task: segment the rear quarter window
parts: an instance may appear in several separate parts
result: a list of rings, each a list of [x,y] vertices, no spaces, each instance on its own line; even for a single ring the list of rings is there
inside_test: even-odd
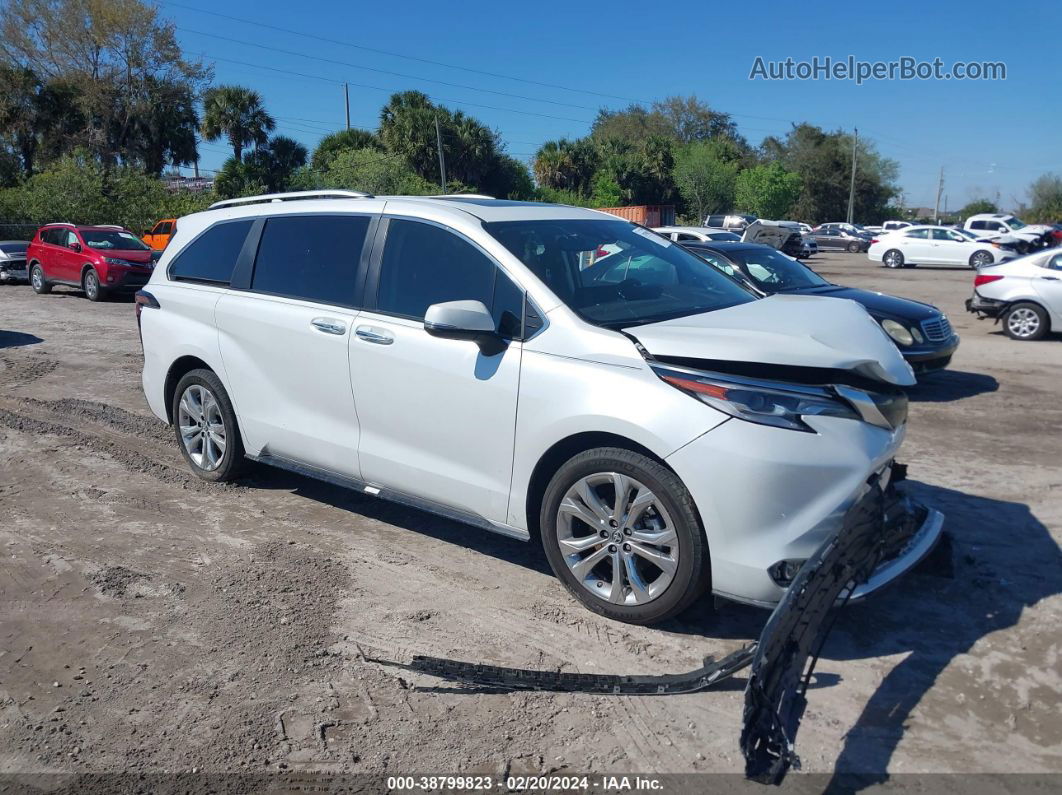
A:
[[[177,254],[169,267],[168,274],[171,280],[226,284],[230,282],[237,260],[253,221],[249,219],[216,224],[196,238]]]

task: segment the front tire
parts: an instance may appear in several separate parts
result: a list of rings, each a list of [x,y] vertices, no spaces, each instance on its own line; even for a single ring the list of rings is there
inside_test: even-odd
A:
[[[108,294],[106,290],[101,284],[98,275],[94,268],[89,268],[85,273],[82,280],[82,286],[87,299],[93,302],[98,302],[104,300]]]
[[[52,286],[46,280],[43,270],[39,264],[34,264],[31,269],[30,282],[32,288],[36,294],[47,294],[51,292]]]
[[[611,619],[641,625],[657,623],[679,614],[710,588],[710,574],[707,542],[691,496],[674,472],[646,455],[619,448],[598,448],[575,455],[557,471],[545,491],[540,516],[541,539],[553,571],[573,596],[594,612]]]
[[[1039,305],[1029,302],[1021,302],[1013,305],[1007,309],[1002,319],[1002,323],[1005,333],[1014,340],[1029,341],[1038,340],[1044,337],[1050,329],[1049,321],[1046,311]]]
[[[969,260],[969,264],[971,268],[976,269],[983,266],[991,264],[994,262],[994,257],[990,252],[982,250],[974,253]]]
[[[194,473],[203,480],[214,482],[230,481],[238,475],[245,465],[244,450],[235,414],[229,396],[215,373],[204,368],[188,372],[178,383],[172,399],[172,416],[179,448]]]
[[[905,262],[903,254],[899,250],[891,249],[884,254],[882,260],[886,267],[896,269],[904,267]]]

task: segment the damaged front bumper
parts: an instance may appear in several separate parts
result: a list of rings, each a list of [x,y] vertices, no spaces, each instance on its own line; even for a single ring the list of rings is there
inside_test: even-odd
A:
[[[702,667],[687,673],[646,676],[599,675],[510,668],[417,655],[409,664],[365,657],[366,660],[462,683],[472,692],[531,690],[622,695],[663,695],[698,692],[712,687],[751,665],[746,691],[740,745],[746,761],[746,777],[762,783],[779,784],[790,769],[799,769],[801,763],[795,751],[795,739],[806,704],[806,693],[814,667],[839,610],[849,599],[861,598],[899,577],[926,554],[940,536],[943,515],[911,501],[895,487],[905,472],[895,465],[871,477],[866,493],[846,512],[840,531],[826,540],[803,565],[771,614],[758,640],[717,661],[708,659]]]

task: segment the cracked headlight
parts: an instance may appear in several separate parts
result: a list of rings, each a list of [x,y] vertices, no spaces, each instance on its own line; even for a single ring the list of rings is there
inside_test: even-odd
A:
[[[864,419],[849,403],[840,399],[826,388],[760,381],[687,370],[653,364],[653,370],[662,380],[726,414],[754,423],[808,432],[815,432],[801,419],[806,416],[828,416],[859,420]]]

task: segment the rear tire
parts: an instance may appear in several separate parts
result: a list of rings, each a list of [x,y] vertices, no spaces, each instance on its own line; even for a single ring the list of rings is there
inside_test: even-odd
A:
[[[1021,302],[1008,307],[1002,318],[1003,329],[1010,338],[1022,341],[1032,341],[1041,339],[1050,331],[1049,319],[1045,310],[1039,305],[1029,302]]]
[[[211,482],[225,482],[236,478],[247,464],[235,413],[228,395],[216,374],[207,369],[195,369],[184,375],[178,383],[173,395],[171,408],[174,427],[179,448],[194,473],[202,479]]]
[[[857,243],[848,243],[847,250],[850,253],[859,253],[861,246]]]
[[[94,268],[90,268],[85,271],[82,280],[82,286],[86,296],[91,302],[99,302],[105,300],[107,296],[107,290],[100,283],[99,277]]]
[[[903,254],[899,250],[893,249],[889,249],[883,256],[882,261],[886,267],[896,269],[904,267],[905,261]]]
[[[40,294],[47,294],[51,292],[52,286],[46,280],[43,270],[40,265],[35,263],[31,268],[30,277],[30,283],[35,293]]]
[[[646,455],[619,448],[597,448],[578,454],[565,463],[552,478],[543,497],[540,517],[541,539],[553,571],[572,595],[591,610],[610,619],[641,625],[657,623],[681,613],[710,588],[710,571],[707,541],[691,496],[675,473]],[[624,493],[617,507],[616,493]]]

